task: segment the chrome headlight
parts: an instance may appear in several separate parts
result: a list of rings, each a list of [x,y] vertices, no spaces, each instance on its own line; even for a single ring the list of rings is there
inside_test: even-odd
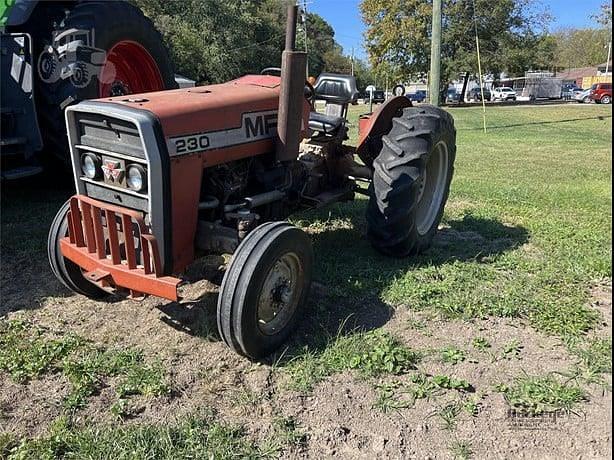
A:
[[[86,178],[94,179],[100,176],[101,172],[101,159],[97,155],[90,153],[86,153],[81,156],[81,169]]]
[[[140,192],[146,190],[147,186],[147,174],[146,170],[142,165],[134,164],[127,167],[127,173],[126,182],[129,188],[135,191]]]

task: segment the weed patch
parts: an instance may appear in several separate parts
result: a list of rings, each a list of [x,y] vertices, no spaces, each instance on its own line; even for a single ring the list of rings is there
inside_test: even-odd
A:
[[[577,404],[586,399],[586,393],[578,386],[567,383],[563,383],[552,376],[538,377],[524,376],[516,379],[512,385],[503,385],[499,386],[499,390],[504,394],[506,400],[510,406],[516,409],[524,411],[533,415],[560,410],[572,410]]]
[[[315,384],[328,376],[345,370],[354,369],[365,378],[389,374],[401,374],[414,368],[419,359],[418,353],[406,347],[389,334],[381,330],[365,332],[356,332],[346,335],[338,335],[325,346],[322,351],[315,351],[307,350],[290,360],[284,367],[284,372],[288,376],[289,384],[292,388],[302,391],[308,391]]]
[[[8,321],[0,321],[0,369],[6,370],[17,383],[25,383],[46,373],[59,372],[67,378],[71,385],[71,389],[64,401],[64,406],[71,411],[80,408],[87,404],[87,398],[100,390],[107,378],[117,377],[119,382],[115,390],[117,395],[121,400],[132,395],[158,396],[170,393],[170,388],[165,381],[164,371],[160,365],[146,363],[141,352],[136,350],[106,350],[95,346],[80,337],[71,335],[61,338],[53,338],[47,331],[24,322]],[[120,404],[114,410],[121,414]]]

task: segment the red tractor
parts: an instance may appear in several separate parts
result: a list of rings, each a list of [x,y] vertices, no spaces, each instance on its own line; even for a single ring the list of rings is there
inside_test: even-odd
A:
[[[455,130],[452,116],[437,107],[414,108],[407,97],[392,97],[375,112],[360,118],[360,139],[357,147],[346,146],[348,106],[356,101],[358,94],[353,76],[322,74],[313,86],[305,83],[306,53],[295,51],[296,7],[290,7],[285,48],[280,75],[249,75],[223,84],[87,101],[67,108],[66,118],[77,193],[60,209],[49,232],[48,249],[51,266],[58,279],[74,292],[100,299],[112,291],[124,291],[136,296],[150,294],[177,302],[182,272],[200,256],[217,253],[233,253],[220,289],[217,314],[219,332],[225,343],[237,352],[255,360],[276,350],[291,334],[309,293],[314,257],[309,237],[301,230],[282,220],[292,213],[354,198],[355,193],[368,194],[367,235],[374,248],[387,255],[400,258],[428,249],[438,226],[449,191],[455,156]],[[325,101],[325,114],[313,111],[313,100]],[[368,190],[357,186],[358,180],[370,183]]]

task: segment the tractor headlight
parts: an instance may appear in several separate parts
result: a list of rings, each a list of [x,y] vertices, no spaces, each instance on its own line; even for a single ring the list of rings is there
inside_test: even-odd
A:
[[[87,178],[92,179],[99,177],[101,170],[101,162],[100,158],[96,155],[91,153],[84,153],[81,158],[81,169],[83,173]]]
[[[147,187],[147,176],[146,169],[140,165],[133,164],[127,167],[127,177],[126,182],[129,188],[136,191],[144,191]]]

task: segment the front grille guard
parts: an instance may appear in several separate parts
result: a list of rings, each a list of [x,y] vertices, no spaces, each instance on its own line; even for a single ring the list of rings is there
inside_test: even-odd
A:
[[[83,195],[76,195],[70,198],[70,208],[68,214],[68,236],[60,241],[63,256],[71,260],[86,271],[85,278],[104,287],[120,287],[130,290],[132,295],[150,294],[176,301],[178,300],[177,285],[182,281],[172,277],[162,276],[161,262],[156,238],[149,231],[144,222],[142,213],[101,202]]]

